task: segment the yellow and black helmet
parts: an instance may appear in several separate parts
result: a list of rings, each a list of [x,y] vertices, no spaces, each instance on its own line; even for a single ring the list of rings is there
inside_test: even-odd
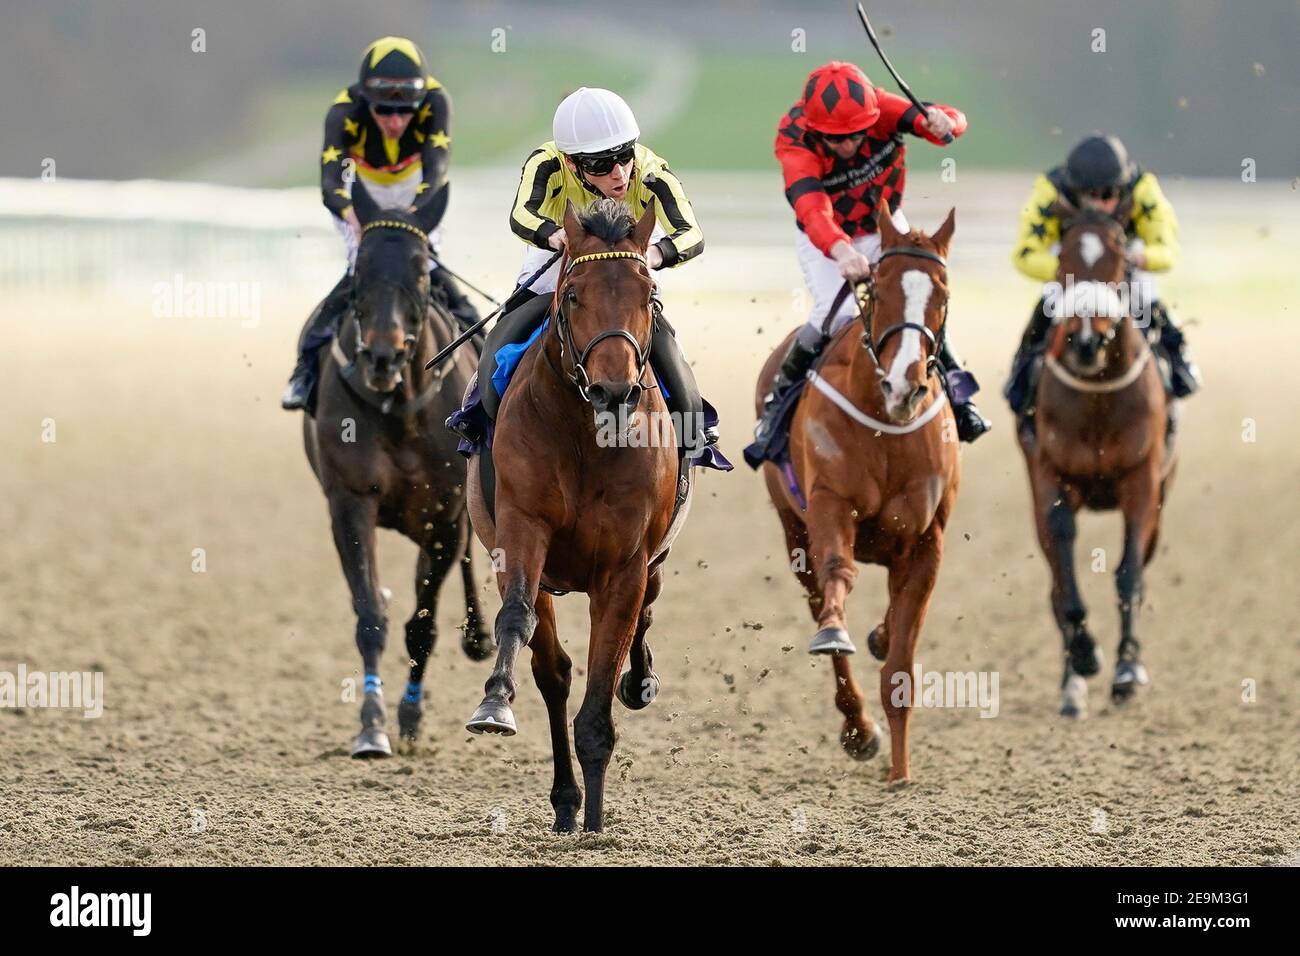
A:
[[[427,65],[424,55],[414,42],[404,37],[387,36],[374,41],[364,51],[359,73],[359,82],[364,96],[372,105],[393,108],[415,108],[424,97],[427,90]]]

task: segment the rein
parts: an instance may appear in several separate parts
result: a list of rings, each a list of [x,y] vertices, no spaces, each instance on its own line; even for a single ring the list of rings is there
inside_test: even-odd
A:
[[[571,326],[565,306],[566,281],[575,266],[586,262],[619,259],[634,260],[649,268],[645,256],[639,252],[615,250],[582,255],[567,261],[556,289],[554,303],[557,329],[560,339],[562,356],[566,350],[574,357],[573,370],[566,375],[578,389],[584,401],[590,402],[589,391],[592,383],[584,365],[596,346],[603,341],[613,338],[624,338],[630,343],[637,358],[636,369],[638,383],[643,376],[648,362],[654,333],[643,349],[630,332],[623,328],[607,329],[594,336],[580,352],[574,341]]]

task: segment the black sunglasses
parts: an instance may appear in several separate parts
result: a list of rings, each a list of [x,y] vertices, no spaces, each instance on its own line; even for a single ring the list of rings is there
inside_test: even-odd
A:
[[[828,143],[837,145],[852,139],[859,138],[866,136],[867,131],[863,130],[844,134],[820,134],[823,140]]]
[[[1109,188],[1089,190],[1084,192],[1084,196],[1094,199],[1105,201],[1117,198],[1119,194],[1118,188],[1111,187]]]
[[[594,156],[577,155],[573,157],[575,164],[586,174],[601,176],[609,174],[615,167],[631,162],[635,156],[634,146],[628,146],[614,154]]]
[[[401,106],[381,105],[377,104],[372,107],[376,114],[385,116],[394,115],[412,115],[416,112],[413,107]]]

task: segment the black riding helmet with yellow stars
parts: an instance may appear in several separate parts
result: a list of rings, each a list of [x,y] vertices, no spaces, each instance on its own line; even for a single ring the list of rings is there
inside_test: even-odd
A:
[[[387,36],[379,39],[370,44],[363,53],[359,74],[359,82],[363,96],[379,112],[414,111],[427,92],[427,64],[423,53],[413,41],[402,37]]]

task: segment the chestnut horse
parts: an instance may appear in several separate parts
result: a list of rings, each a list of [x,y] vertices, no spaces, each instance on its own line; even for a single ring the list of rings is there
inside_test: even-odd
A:
[[[1143,568],[1154,557],[1163,502],[1175,472],[1176,449],[1166,448],[1168,405],[1159,370],[1144,331],[1132,315],[1135,297],[1118,294],[1126,275],[1124,209],[1114,218],[1064,207],[1058,283],[1049,294],[1049,315],[1055,313],[1037,391],[1036,428],[1018,435],[1028,471],[1038,538],[1052,573],[1051,605],[1065,648],[1060,714],[1075,718],[1087,715],[1087,678],[1100,672],[1100,664],[1076,578],[1073,553],[1078,509],[1120,510],[1124,520],[1124,556],[1115,570],[1121,633],[1111,694],[1116,704],[1127,701],[1148,681],[1135,631],[1143,586]]]
[[[495,472],[495,517],[488,511],[479,463],[470,466],[469,504],[474,530],[495,559],[503,605],[494,624],[499,653],[482,702],[466,726],[471,732],[514,734],[515,659],[524,645],[532,647],[532,674],[547,706],[554,757],[553,807],[556,832],[573,831],[583,795],[572,770],[567,723],[571,662],[557,635],[552,593],[587,592],[591,619],[585,696],[573,724],[576,749],[586,788],[584,830],[601,830],[605,775],[616,737],[610,708],[615,692],[627,707],[640,710],[654,698],[658,687],[645,637],[652,620],[650,606],[660,592],[664,557],[689,501],[677,508],[679,485],[678,452],[674,441],[625,443],[602,440],[596,417],[612,415],[635,426],[643,414],[663,422],[668,410],[647,366],[654,320],[651,296],[654,284],[644,257],[655,222],[653,203],[637,222],[624,204],[602,199],[579,217],[570,205],[563,218],[567,244],[549,325],[521,360],[497,413],[492,450]],[[618,678],[631,648],[630,671]]]
[[[806,511],[798,491],[771,461],[762,466],[768,491],[781,519],[796,576],[807,592],[808,606],[819,627],[809,653],[833,653],[836,705],[845,717],[840,743],[853,758],[868,759],[877,752],[882,735],[867,713],[847,656],[855,650],[845,628],[845,602],[858,573],[854,560],[888,567],[889,606],[882,623],[867,640],[871,652],[886,663],[880,673],[880,699],[891,729],[890,783],[910,778],[908,736],[912,697],[895,691],[911,684],[915,649],[942,558],[945,528],[957,495],[960,473],[956,427],[936,360],[947,312],[946,256],[955,225],[955,210],[931,237],[918,230],[900,234],[887,213],[878,217],[883,252],[873,275],[862,329],[850,322],[829,344],[791,420],[790,461],[798,487],[806,490]],[[755,392],[759,411],[789,339],[766,361]]]

